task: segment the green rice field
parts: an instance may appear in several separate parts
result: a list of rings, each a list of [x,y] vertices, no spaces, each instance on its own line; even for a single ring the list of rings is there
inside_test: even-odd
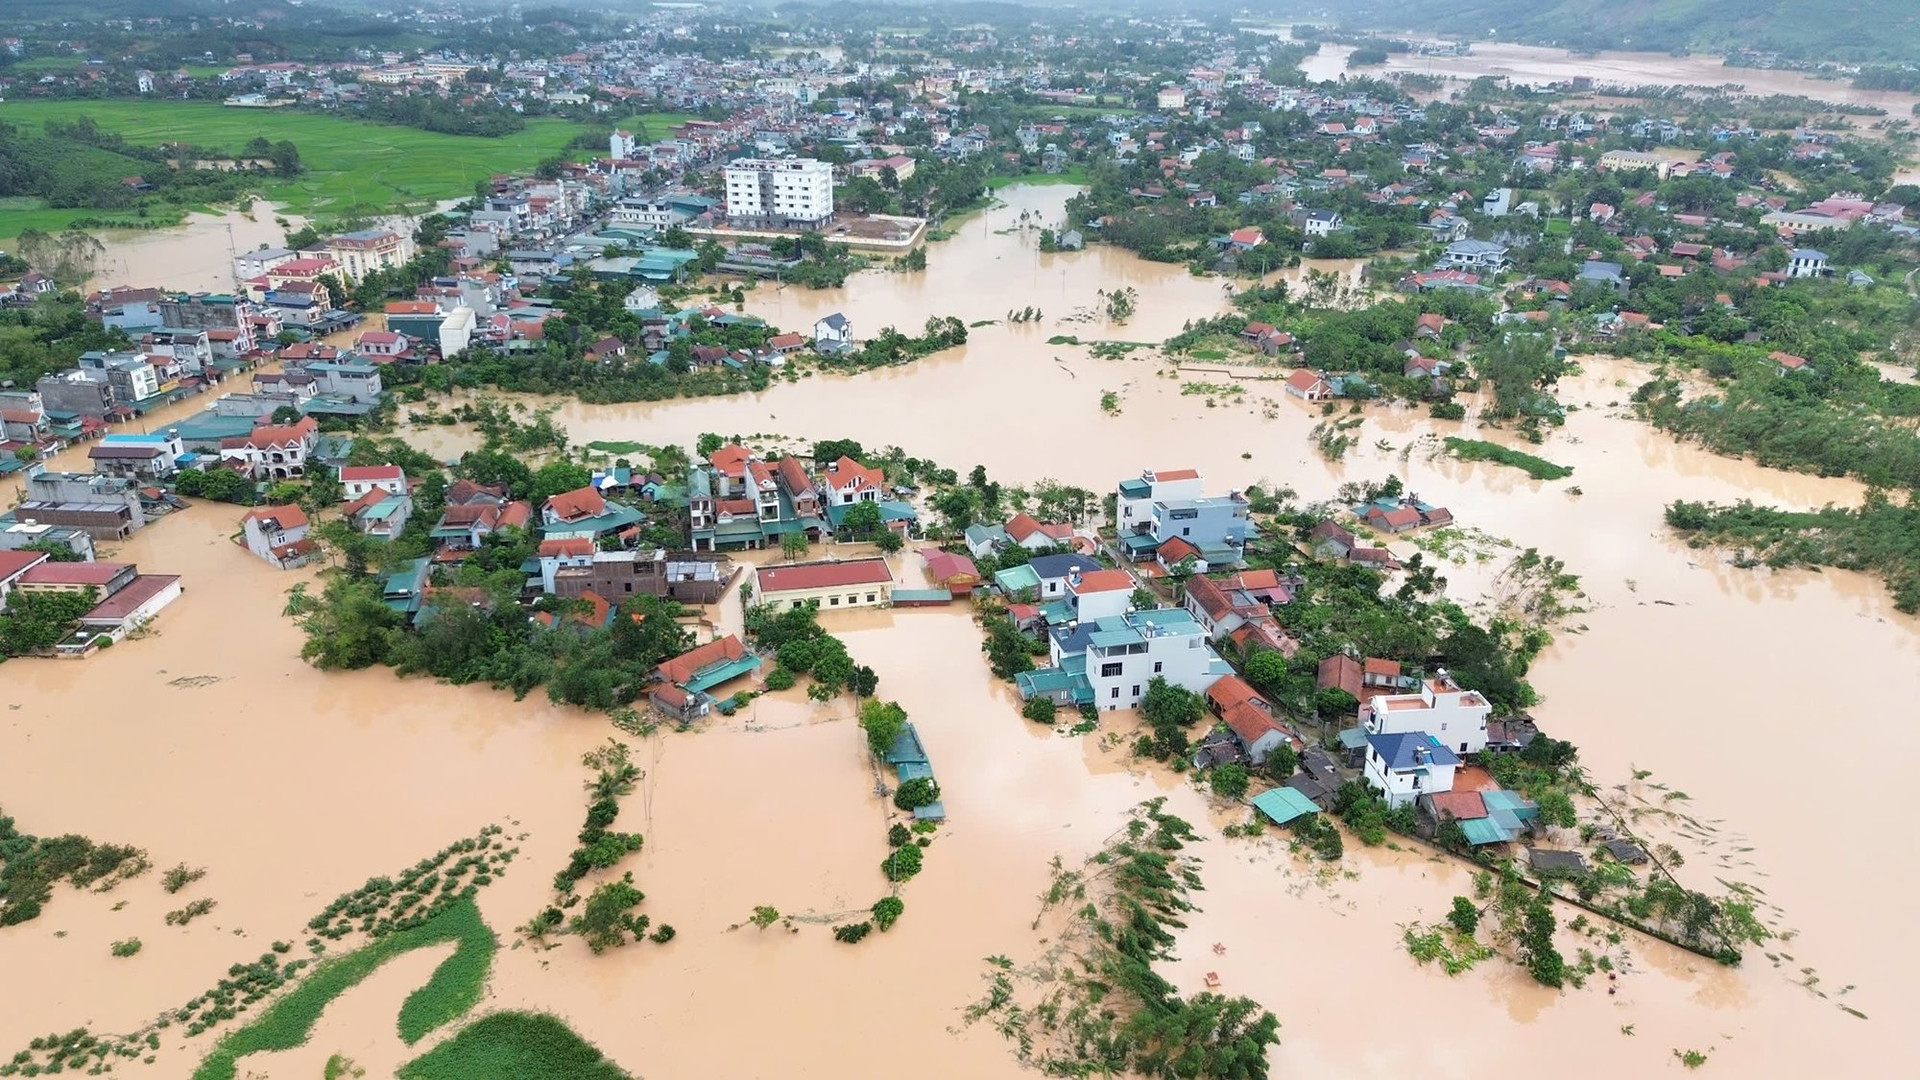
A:
[[[170,101],[116,100],[0,102],[0,122],[34,129],[47,120],[70,121],[84,115],[92,117],[102,130],[121,133],[129,142],[150,145],[175,141],[236,151],[255,136],[295,142],[307,172],[290,180],[263,176],[259,195],[295,215],[335,219],[422,208],[434,202],[470,196],[477,181],[496,173],[529,172],[541,160],[558,154],[583,127],[563,118],[530,118],[524,131],[497,138],[448,135],[290,109],[232,108],[217,104]],[[0,200],[0,237],[16,235],[27,228],[58,228],[75,219],[102,216],[86,209],[50,210],[34,200]],[[650,137],[662,137],[686,115],[661,113],[617,121],[628,130],[642,126]],[[129,217],[127,210],[110,216]]]

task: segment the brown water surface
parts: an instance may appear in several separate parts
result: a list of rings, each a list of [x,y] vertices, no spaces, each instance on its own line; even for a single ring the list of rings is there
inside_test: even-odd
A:
[[[1729,970],[1628,934],[1617,996],[1597,987],[1554,995],[1500,962],[1453,980],[1406,958],[1398,926],[1441,917],[1467,874],[1421,854],[1357,849],[1331,877],[1293,860],[1276,837],[1206,843],[1206,890],[1168,975],[1193,991],[1210,970],[1284,1019],[1276,1076],[1483,1075],[1551,1062],[1564,1077],[1642,1075],[1671,1066],[1674,1048],[1711,1049],[1714,1068],[1759,1076],[1906,1075],[1915,1061],[1897,1018],[1920,994],[1919,954],[1898,928],[1916,872],[1856,824],[1898,820],[1908,802],[1901,784],[1841,771],[1920,755],[1899,703],[1920,699],[1920,626],[1892,611],[1880,583],[1855,574],[1747,571],[1676,542],[1660,523],[1663,504],[1677,497],[1813,506],[1859,500],[1858,484],[1773,471],[1678,444],[1620,410],[1644,375],[1629,362],[1587,357],[1561,394],[1576,409],[1539,447],[1477,422],[1434,422],[1411,408],[1374,407],[1344,461],[1324,462],[1306,439],[1321,413],[1256,382],[1237,405],[1185,394],[1150,351],[1102,361],[1049,335],[1158,340],[1225,306],[1220,283],[1106,250],[1042,257],[1029,232],[998,234],[1022,208],[1057,220],[1067,191],[1028,187],[932,253],[926,275],[860,274],[842,291],[756,290],[747,307],[787,326],[843,309],[863,334],[945,313],[986,320],[1031,303],[1047,309],[1040,325],[978,327],[966,348],[856,378],[816,376],[736,399],[560,408],[572,438],[691,444],[702,431],[859,438],[1016,483],[1048,476],[1100,490],[1143,467],[1199,466],[1216,490],[1263,481],[1327,499],[1341,481],[1395,472],[1470,528],[1563,558],[1589,598],[1534,671],[1543,725],[1574,740],[1603,788],[1652,772],[1618,799],[1685,810],[1703,829],[1671,823],[1695,887],[1740,880],[1764,890],[1765,915],[1797,936]],[[889,804],[878,797],[849,703],[815,705],[791,690],[692,732],[632,740],[645,778],[621,815],[648,843],[630,862],[652,918],[675,925],[678,938],[594,958],[578,943],[501,950],[486,1005],[555,1010],[634,1072],[652,1076],[870,1076],[901,1067],[940,1077],[1014,1076],[1007,1045],[986,1030],[953,1032],[991,954],[1030,958],[1043,947],[1031,927],[1054,854],[1073,864],[1098,848],[1134,803],[1159,794],[1192,822],[1231,823],[1181,778],[1137,770],[1105,740],[1129,726],[1112,716],[1094,736],[1065,737],[1020,719],[1011,689],[990,679],[972,621],[959,609],[840,613],[829,621],[920,726],[950,812],[894,930],[848,948],[828,934],[880,898]],[[207,503],[150,527],[116,553],[188,584],[151,633],[84,660],[0,665],[0,799],[24,829],[141,844],[161,868],[183,861],[210,871],[189,893],[220,904],[185,930],[162,925],[169,898],[151,874],[102,897],[61,889],[40,920],[0,931],[0,1050],[81,1023],[128,1031],[299,928],[333,896],[495,821],[520,842],[520,861],[479,902],[503,942],[545,902],[585,810],[579,754],[612,733],[605,720],[486,690],[306,667],[297,629],[279,614],[286,588],[314,572],[277,573],[230,542],[240,511]],[[342,1050],[379,1073],[399,1059],[390,1013],[426,962],[409,960],[335,1003],[308,1049],[282,1056],[289,1075]],[[1518,446],[1576,470],[1561,482],[1432,456],[1439,436],[1462,432]],[[1142,293],[1128,325],[1055,321],[1129,283]],[[1464,602],[1497,585],[1501,551],[1446,570]],[[152,1074],[185,1076],[200,1051],[171,1038]],[[799,933],[739,926],[763,903],[798,918]],[[456,450],[471,433],[424,427],[422,444]],[[138,957],[111,959],[108,943],[134,935],[147,943]],[[1103,389],[1121,394],[1119,416],[1100,410]],[[737,630],[735,598],[712,621]]]

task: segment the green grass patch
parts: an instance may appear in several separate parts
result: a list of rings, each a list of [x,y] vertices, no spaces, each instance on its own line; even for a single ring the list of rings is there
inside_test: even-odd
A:
[[[541,159],[557,154],[582,127],[573,121],[543,117],[529,118],[525,130],[497,138],[449,135],[291,109],[246,109],[199,102],[111,100],[0,102],[0,121],[36,129],[46,120],[70,121],[90,115],[104,131],[120,133],[130,142],[147,145],[176,141],[237,152],[254,136],[294,141],[307,171],[295,179],[261,177],[261,195],[297,215],[342,217],[388,213],[401,207],[420,208],[434,202],[471,196],[476,182],[494,173],[531,170]],[[0,236],[29,226],[17,226],[0,214]]]
[[[646,444],[630,441],[613,440],[590,442],[586,444],[587,448],[603,454],[622,456],[628,456],[642,453],[647,449]]]
[[[1548,235],[1566,235],[1571,233],[1571,226],[1569,222],[1563,219],[1555,218],[1546,222],[1545,231]]]
[[[630,1075],[606,1058],[602,1052],[552,1015],[519,1012],[497,1012],[477,1020],[425,1055],[403,1066],[399,1074],[403,1080],[473,1080],[477,1078],[513,1078],[517,1080],[631,1080]]]
[[[400,1033],[409,1043],[477,1004],[496,943],[470,897],[417,926],[393,933],[350,953],[327,961],[248,1025],[223,1038],[193,1074],[194,1080],[233,1080],[238,1059],[253,1052],[284,1050],[304,1044],[323,1011],[341,994],[362,982],[385,962],[411,950],[447,941],[457,942],[456,954],[438,967],[429,982],[405,1000],[399,1018]],[[526,1075],[512,1072],[479,1072],[465,1075]]]
[[[1559,465],[1535,456],[1486,441],[1447,437],[1444,442],[1447,452],[1463,461],[1488,461],[1521,469],[1538,480],[1556,480],[1570,476],[1574,470],[1570,467]]]
[[[405,1043],[413,1044],[443,1025],[459,1018],[480,1003],[497,944],[495,937],[479,917],[470,901],[440,917],[454,919],[456,951],[436,968],[429,980],[405,999],[398,1015],[398,1030]]]
[[[1065,185],[1086,186],[1089,182],[1087,171],[1084,166],[1074,165],[1059,173],[1038,173],[1015,176],[997,175],[988,178],[987,184],[990,189],[999,190],[1012,186],[1025,185],[1047,186],[1052,185]]]

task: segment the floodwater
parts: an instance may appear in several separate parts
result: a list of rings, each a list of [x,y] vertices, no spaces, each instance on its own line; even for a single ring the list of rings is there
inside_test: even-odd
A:
[[[1847,79],[1818,78],[1804,72],[1727,66],[1719,56],[1704,54],[1673,56],[1662,53],[1615,51],[1581,54],[1558,48],[1477,41],[1466,56],[1430,56],[1407,53],[1390,54],[1388,63],[1356,69],[1346,67],[1351,46],[1325,44],[1301,66],[1310,81],[1336,80],[1341,77],[1401,72],[1427,74],[1462,80],[1492,76],[1530,85],[1542,85],[1585,77],[1602,86],[1627,87],[1684,85],[1714,87],[1737,83],[1749,95],[1794,95],[1837,104],[1879,106],[1891,117],[1908,117],[1920,96],[1902,92],[1855,89]]]
[[[1858,484],[1765,470],[1675,443],[1620,410],[1642,375],[1629,363],[1589,357],[1561,395],[1577,409],[1533,451],[1576,472],[1547,484],[1495,465],[1432,458],[1433,438],[1462,431],[1523,447],[1512,435],[1376,406],[1344,461],[1322,461],[1306,436],[1321,414],[1257,381],[1233,404],[1187,393],[1148,349],[1109,361],[1049,336],[1157,340],[1225,306],[1221,283],[1107,251],[1039,256],[1031,233],[1002,233],[1023,210],[1057,220],[1067,189],[1025,187],[954,240],[933,246],[926,275],[860,274],[843,291],[755,290],[747,308],[791,327],[842,309],[862,335],[950,313],[972,322],[1038,304],[1042,322],[978,327],[967,346],[908,366],[852,377],[814,376],[738,399],[560,408],[573,439],[691,443],[704,431],[857,438],[1017,483],[1048,477],[1100,490],[1142,467],[1198,466],[1217,490],[1261,481],[1325,499],[1341,481],[1398,474],[1469,527],[1563,558],[1589,598],[1534,671],[1543,725],[1576,741],[1603,787],[1651,772],[1619,798],[1681,808],[1718,832],[1681,835],[1684,881],[1714,891],[1716,878],[1756,885],[1793,939],[1730,970],[1628,935],[1616,996],[1597,986],[1555,995],[1501,962],[1452,980],[1405,957],[1399,926],[1442,917],[1465,872],[1411,853],[1350,849],[1341,875],[1317,875],[1270,838],[1205,843],[1205,890],[1168,976],[1196,991],[1208,971],[1281,1016],[1276,1076],[1464,1076],[1552,1061],[1565,1077],[1646,1075],[1688,1048],[1745,1075],[1899,1075],[1913,1070],[1897,1014],[1920,995],[1916,948],[1896,932],[1917,876],[1908,860],[1882,860],[1852,823],[1894,820],[1908,801],[1899,783],[1857,783],[1837,770],[1863,758],[1912,760],[1920,737],[1888,704],[1920,697],[1920,629],[1862,575],[1746,571],[1674,541],[1659,521],[1663,503],[1681,497],[1812,506],[1860,499]],[[1027,961],[1045,947],[1032,927],[1054,854],[1074,864],[1102,845],[1132,804],[1161,793],[1189,821],[1231,823],[1181,778],[1135,769],[1106,741],[1126,724],[1066,738],[1020,719],[1011,689],[990,679],[972,621],[959,609],[834,613],[830,625],[920,727],[950,812],[892,930],[849,948],[828,933],[882,896],[887,815],[846,702],[818,706],[789,690],[694,732],[631,740],[645,777],[619,822],[648,838],[629,863],[652,915],[680,936],[595,958],[577,943],[500,952],[486,1005],[555,1010],[630,1070],[649,1076],[867,1076],[900,1067],[939,1077],[1015,1076],[1009,1047],[987,1030],[955,1030],[992,954]],[[141,844],[161,869],[180,861],[210,869],[195,889],[220,907],[185,930],[161,925],[168,898],[151,874],[102,897],[61,889],[40,920],[0,931],[0,964],[35,977],[6,980],[0,1049],[51,1029],[130,1030],[301,927],[330,897],[496,821],[520,839],[521,858],[479,904],[503,941],[544,903],[585,808],[578,755],[612,733],[603,719],[489,692],[370,672],[318,673],[298,661],[299,632],[279,614],[285,588],[313,572],[276,573],[229,542],[239,511],[207,504],[156,524],[117,553],[188,582],[150,634],[80,662],[12,662],[0,669],[11,708],[0,716],[0,796],[24,829]],[[335,1050],[382,1070],[397,1060],[389,1014],[425,963],[379,975],[333,1007],[285,1072],[308,1075]],[[1139,312],[1122,328],[1075,312],[1124,284],[1140,290]],[[1469,562],[1446,570],[1464,601],[1497,584],[1495,567]],[[151,1072],[184,1076],[203,1048],[173,1037]],[[745,923],[757,904],[795,916],[799,934]],[[111,959],[107,943],[133,935],[147,943],[138,957]],[[425,428],[439,445],[465,437],[458,429]],[[715,621],[738,626],[731,598]],[[1415,1027],[1380,1020],[1417,1011]]]
[[[267,246],[282,246],[288,229],[298,230],[306,223],[299,217],[284,218],[289,224],[284,229],[278,222],[274,205],[256,201],[248,211],[236,209],[217,214],[190,213],[181,226],[154,230],[102,230],[95,235],[107,247],[89,283],[92,288],[160,285],[175,290],[225,292],[235,288],[233,264],[236,255]]]
[[[1737,83],[1750,95],[1795,95],[1839,104],[1880,106],[1892,117],[1908,116],[1920,97],[1910,93],[1854,89],[1847,80],[1816,78],[1804,72],[1727,66],[1719,56],[1699,54],[1678,57],[1660,53],[1605,51],[1593,54],[1576,54],[1563,49],[1499,43],[1475,43],[1469,56],[1439,57],[1398,54],[1391,57],[1387,70],[1403,70],[1466,79],[1495,75],[1532,86],[1586,76],[1602,86],[1653,86],[1688,85],[1714,87]]]

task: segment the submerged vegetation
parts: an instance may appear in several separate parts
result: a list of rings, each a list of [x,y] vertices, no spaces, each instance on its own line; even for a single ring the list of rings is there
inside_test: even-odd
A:
[[[1688,538],[1693,547],[1712,545],[1732,549],[1738,565],[1832,567],[1880,575],[1892,592],[1897,610],[1910,614],[1920,611],[1920,504],[1910,495],[1904,505],[1882,492],[1871,492],[1861,508],[1828,507],[1815,511],[1798,512],[1757,506],[1745,501],[1730,506],[1681,501],[1671,504],[1666,511],[1667,524]]]
[[[1203,993],[1185,999],[1153,967],[1171,957],[1181,914],[1194,909],[1188,894],[1200,887],[1198,861],[1184,849],[1198,839],[1189,823],[1163,811],[1164,799],[1155,798],[1134,809],[1125,829],[1076,872],[1056,867],[1054,884],[1043,901],[1047,910],[1058,908],[1068,920],[1058,936],[1063,946],[1029,969],[1016,970],[1006,957],[989,958],[988,994],[965,1011],[966,1022],[990,1021],[1001,1035],[1017,1043],[1019,1060],[1052,1075],[1137,1074],[1205,1080],[1264,1080],[1268,1075],[1267,1051],[1278,1042],[1279,1021],[1249,998]],[[1024,1004],[1017,999],[1023,991],[1037,991],[1038,998]]]
[[[558,1018],[544,1014],[511,1011],[492,1013],[473,1022],[425,1055],[403,1066],[398,1073],[402,1080],[469,1080],[476,1077],[511,1077],[517,1080],[630,1080],[630,1076]]]
[[[231,965],[214,985],[134,1033],[97,1036],[85,1028],[35,1039],[0,1066],[0,1076],[33,1076],[72,1071],[105,1072],[116,1060],[151,1059],[161,1045],[161,1032],[178,1027],[189,1039],[228,1022],[289,986],[293,987],[244,1027],[225,1036],[193,1073],[195,1080],[219,1080],[235,1076],[237,1059],[250,1052],[301,1046],[326,1006],[393,956],[443,941],[457,942],[456,953],[440,965],[429,980],[406,999],[395,1021],[398,1032],[411,1043],[469,1010],[478,1001],[497,944],[472,903],[477,892],[504,872],[518,850],[508,846],[498,826],[487,826],[475,836],[454,843],[393,877],[377,877],[335,899],[308,923],[310,957],[288,958],[293,944],[279,940],[255,959]],[[364,942],[355,950],[318,963],[327,943],[358,933]],[[115,956],[139,951],[136,939],[115,946]]]
[[[1488,461],[1521,469],[1537,480],[1559,480],[1571,475],[1574,469],[1562,466],[1530,454],[1518,451],[1491,442],[1449,436],[1445,438],[1444,445],[1449,454],[1463,461]]]
[[[52,898],[54,886],[64,881],[79,889],[93,888],[97,892],[107,892],[123,881],[146,871],[150,865],[145,851],[131,846],[97,843],[86,837],[73,834],[47,838],[20,832],[13,818],[0,813],[0,927],[20,924],[38,917]]]

